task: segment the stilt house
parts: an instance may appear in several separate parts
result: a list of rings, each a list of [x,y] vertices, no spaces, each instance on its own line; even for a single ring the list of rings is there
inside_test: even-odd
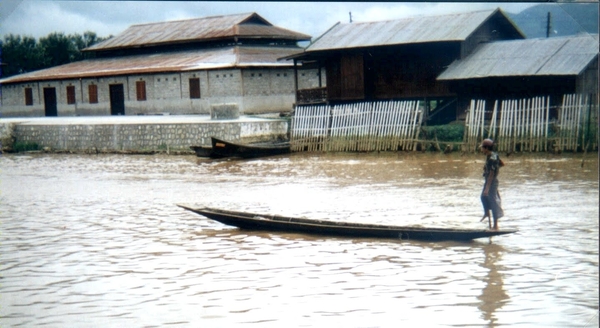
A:
[[[435,16],[414,17],[388,21],[339,24],[335,25],[314,41],[302,53],[286,57],[296,64],[300,63],[304,66],[312,65],[318,69],[324,66],[326,73],[326,81],[319,79],[319,88],[307,89],[297,88],[297,104],[320,103],[337,103],[382,100],[421,100],[425,111],[425,119],[443,111],[453,116],[455,112],[457,93],[436,79],[450,64],[471,54],[481,43],[503,40],[525,39],[524,35],[501,9]]]
[[[463,102],[473,99],[488,99],[527,98],[541,96],[550,96],[553,107],[557,106],[565,94],[581,94],[589,96],[597,105],[598,83],[598,63],[599,43],[598,34],[583,34],[579,35],[537,39],[513,40],[481,44],[472,54],[451,64],[436,80],[447,83],[449,89],[459,95]]]

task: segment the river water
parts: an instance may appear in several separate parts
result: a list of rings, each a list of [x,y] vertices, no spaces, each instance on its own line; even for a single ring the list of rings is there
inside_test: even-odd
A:
[[[599,299],[598,153],[587,154],[582,166],[582,155],[515,155],[504,158],[506,165],[501,171],[500,186],[506,217],[500,221],[501,228],[517,228],[519,233],[464,243],[339,238],[237,230],[176,207],[177,203],[292,216],[375,223],[445,227],[485,228],[487,223],[480,223],[483,155],[400,153],[364,154],[298,154],[254,160],[214,161],[188,156],[57,155],[43,154],[6,155],[0,156],[0,327],[475,327],[597,327]]]

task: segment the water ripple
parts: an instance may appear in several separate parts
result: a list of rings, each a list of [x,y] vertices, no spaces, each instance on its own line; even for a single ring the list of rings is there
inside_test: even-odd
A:
[[[588,159],[583,170],[576,155],[559,159],[547,156],[511,156],[501,174],[501,189],[506,215],[501,225],[520,229],[519,234],[468,243],[403,241],[320,237],[295,234],[240,231],[181,210],[173,204],[185,203],[294,216],[374,223],[480,228],[486,225],[479,222],[482,158],[473,156],[417,154],[393,154],[302,154],[249,161],[202,161],[190,156],[38,155],[0,156],[0,252],[0,326],[13,327],[124,327],[204,326],[307,327],[322,326],[345,327],[450,326],[581,327],[598,325],[598,180],[597,159]]]

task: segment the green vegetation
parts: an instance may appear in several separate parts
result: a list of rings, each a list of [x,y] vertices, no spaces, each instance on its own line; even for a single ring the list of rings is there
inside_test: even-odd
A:
[[[448,124],[450,125],[426,126],[421,127],[421,133],[419,139],[431,141],[446,142],[462,142],[464,133],[464,125],[460,124]]]
[[[32,151],[37,151],[41,149],[41,148],[37,143],[33,142],[28,142],[16,141],[13,146],[13,150],[17,152]]]
[[[2,65],[2,77],[6,77],[64,64],[93,57],[93,53],[86,53],[81,50],[107,39],[98,37],[94,32],[87,31],[82,35],[78,34],[68,35],[54,32],[37,40],[33,37],[8,34],[0,42],[0,50]]]

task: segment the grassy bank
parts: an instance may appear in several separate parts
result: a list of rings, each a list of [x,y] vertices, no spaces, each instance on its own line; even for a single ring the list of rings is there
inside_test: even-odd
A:
[[[420,131],[419,138],[422,151],[443,151],[448,152],[460,150],[460,145],[463,141],[463,137],[465,128],[463,124],[447,124],[449,125],[427,126],[422,126]]]

